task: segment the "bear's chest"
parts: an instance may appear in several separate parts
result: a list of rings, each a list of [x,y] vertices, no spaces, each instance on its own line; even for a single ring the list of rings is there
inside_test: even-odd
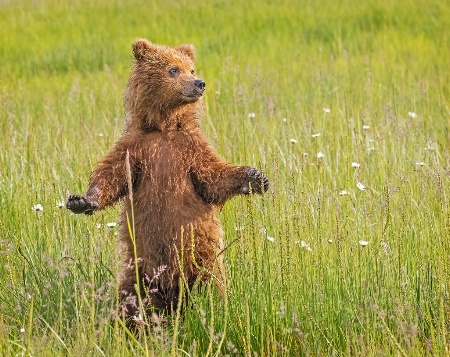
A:
[[[153,186],[154,189],[167,190],[172,190],[175,188],[185,187],[190,178],[189,172],[192,165],[192,159],[194,155],[195,149],[188,137],[180,133],[175,132],[157,136],[146,142],[143,153],[140,165],[141,167],[142,183]]]

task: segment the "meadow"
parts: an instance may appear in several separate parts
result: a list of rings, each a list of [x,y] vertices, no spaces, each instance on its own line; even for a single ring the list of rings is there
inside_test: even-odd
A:
[[[324,1],[295,0],[201,1],[16,0],[0,2],[0,200],[0,356],[16,356],[444,356],[450,354],[450,137],[450,2],[436,0]],[[75,216],[62,206],[69,193],[85,193],[92,168],[122,133],[124,126],[122,97],[132,62],[131,42],[141,36],[155,43],[173,45],[192,42],[197,48],[197,70],[206,83],[202,127],[220,154],[231,163],[258,167],[270,178],[271,188],[263,197],[238,197],[227,203],[220,216],[225,232],[225,258],[230,285],[221,299],[213,283],[191,294],[192,306],[180,316],[176,314],[149,335],[134,339],[117,323],[112,323],[120,261],[116,235],[119,206],[91,216]]]

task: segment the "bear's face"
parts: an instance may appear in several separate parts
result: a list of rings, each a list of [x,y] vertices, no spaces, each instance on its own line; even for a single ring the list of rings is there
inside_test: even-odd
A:
[[[205,82],[196,77],[195,66],[195,48],[191,45],[182,45],[174,48],[155,45],[144,39],[138,39],[133,44],[133,54],[135,59],[135,63],[133,69],[128,85],[128,90],[133,92],[134,100],[137,104],[142,103],[147,106],[149,105],[154,108],[160,108],[167,111],[176,108],[185,104],[196,102],[203,94],[205,87]]]

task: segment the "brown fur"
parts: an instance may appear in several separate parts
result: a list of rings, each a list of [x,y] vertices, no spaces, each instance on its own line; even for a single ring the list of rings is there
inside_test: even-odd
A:
[[[223,267],[219,253],[223,247],[223,233],[217,215],[224,203],[235,195],[252,192],[261,193],[268,189],[268,180],[258,171],[248,167],[234,166],[222,160],[207,140],[199,125],[197,117],[200,105],[198,88],[192,88],[195,79],[195,51],[193,45],[184,45],[174,48],[154,45],[144,39],[138,39],[133,43],[134,64],[124,96],[124,103],[127,123],[125,132],[110,151],[97,165],[91,177],[86,196],[71,195],[66,207],[77,213],[97,211],[125,198],[120,220],[120,239],[123,245],[124,266],[120,288],[121,299],[125,314],[130,317],[138,313],[135,285],[134,249],[127,223],[134,212],[134,231],[138,261],[140,285],[144,304],[169,311],[177,304],[180,276],[191,288],[197,279],[206,280],[214,276],[220,285],[223,279]],[[132,185],[132,199],[128,196],[129,190],[126,159],[128,158]],[[169,75],[170,68],[179,68],[179,73],[176,77]]]

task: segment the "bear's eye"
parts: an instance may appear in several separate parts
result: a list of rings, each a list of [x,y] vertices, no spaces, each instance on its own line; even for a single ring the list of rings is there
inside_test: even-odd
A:
[[[191,70],[191,74],[194,75],[195,71],[196,70]]]
[[[179,69],[178,67],[174,67],[169,70],[169,74],[174,77],[178,75],[179,73]]]

